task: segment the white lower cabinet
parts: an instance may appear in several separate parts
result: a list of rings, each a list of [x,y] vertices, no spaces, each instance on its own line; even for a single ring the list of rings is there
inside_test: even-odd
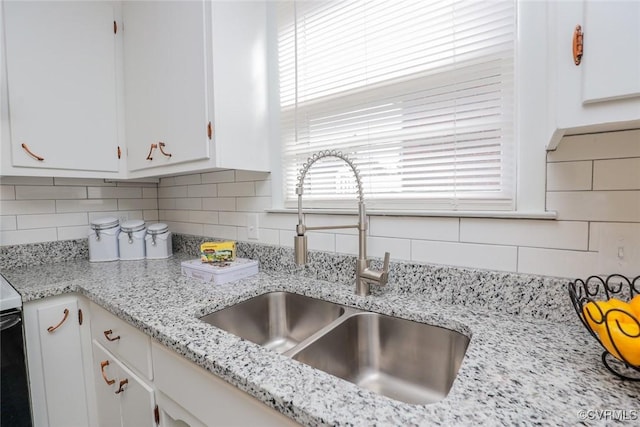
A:
[[[90,373],[91,357],[91,343],[88,311],[88,302],[83,298],[76,295],[64,295],[24,303],[24,325],[34,426],[64,427],[73,426],[95,426],[95,397],[93,393],[93,381]]]
[[[152,427],[156,426],[156,419],[155,414],[156,408],[153,388],[129,369],[119,360],[94,340],[93,345],[94,364],[93,369],[96,389],[98,424],[105,427],[120,426],[140,427],[145,426]]]
[[[263,427],[274,426],[299,426],[294,421],[226,382],[156,342],[152,342],[152,354],[154,374],[154,384],[158,392],[161,425],[166,427],[183,426],[197,427],[202,426],[259,426]]]

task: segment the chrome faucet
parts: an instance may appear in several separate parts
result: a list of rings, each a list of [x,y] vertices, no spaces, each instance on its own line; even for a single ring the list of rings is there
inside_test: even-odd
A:
[[[361,296],[370,295],[370,284],[386,285],[388,279],[390,252],[385,252],[383,271],[370,270],[370,262],[366,257],[366,234],[367,228],[366,209],[363,196],[363,190],[359,172],[350,158],[338,151],[332,150],[325,150],[314,154],[308,158],[299,171],[296,192],[298,199],[298,222],[294,239],[294,251],[296,264],[303,265],[307,263],[307,240],[306,231],[354,228],[358,228],[359,242],[359,252],[356,264],[355,293]],[[328,157],[334,157],[343,160],[352,169],[357,183],[358,195],[358,223],[354,225],[322,226],[305,227],[302,209],[302,203],[303,185],[306,174],[314,163],[319,160]]]

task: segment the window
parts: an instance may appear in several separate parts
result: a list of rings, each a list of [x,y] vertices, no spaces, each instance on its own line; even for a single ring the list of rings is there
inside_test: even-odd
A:
[[[367,205],[382,208],[468,210],[513,210],[515,201],[514,65],[516,29],[516,1],[357,1],[325,1],[280,2],[278,6],[278,40],[283,181],[285,206],[294,206],[298,171],[309,156],[319,150],[336,149],[352,158],[360,170]],[[336,207],[355,200],[355,182],[349,169],[338,160],[317,161],[305,179],[305,206]]]

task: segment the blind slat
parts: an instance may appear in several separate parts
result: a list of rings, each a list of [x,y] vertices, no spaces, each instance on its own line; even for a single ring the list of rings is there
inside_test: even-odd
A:
[[[308,157],[319,150],[337,149],[352,158],[360,170],[366,199],[386,208],[412,206],[443,208],[513,209],[514,151],[513,147],[515,0],[487,1],[425,1],[416,0],[386,1],[323,1],[279,2],[278,7],[278,34],[283,180],[285,184],[285,204],[294,203],[298,172]],[[355,184],[352,171],[338,159],[324,159],[315,163],[305,180],[305,199],[317,204],[355,199]]]

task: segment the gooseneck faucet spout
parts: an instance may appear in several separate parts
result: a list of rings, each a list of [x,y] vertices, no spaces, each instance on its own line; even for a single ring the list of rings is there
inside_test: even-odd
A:
[[[363,194],[363,189],[359,172],[352,160],[341,152],[333,150],[324,150],[312,155],[299,171],[296,192],[298,199],[298,222],[294,239],[294,253],[296,265],[304,265],[307,261],[307,240],[306,231],[352,228],[358,229],[359,245],[358,258],[356,264],[356,287],[355,291],[357,295],[365,296],[370,294],[370,284],[386,285],[388,278],[390,253],[385,252],[383,271],[377,271],[370,269],[370,263],[366,255],[366,234],[367,228],[366,209]],[[303,185],[305,177],[312,165],[319,160],[328,157],[333,157],[343,160],[352,170],[356,180],[358,193],[358,223],[353,225],[321,226],[305,227],[302,209],[302,203]]]

